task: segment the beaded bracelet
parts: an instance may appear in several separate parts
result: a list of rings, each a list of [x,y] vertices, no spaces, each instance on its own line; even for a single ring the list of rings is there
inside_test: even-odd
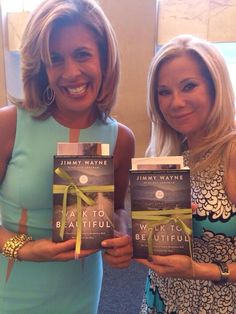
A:
[[[3,246],[2,250],[2,254],[12,260],[16,260],[15,261],[19,260],[18,255],[18,253],[21,247],[23,247],[27,242],[32,241],[32,237],[25,234],[16,234],[16,235],[9,239]]]

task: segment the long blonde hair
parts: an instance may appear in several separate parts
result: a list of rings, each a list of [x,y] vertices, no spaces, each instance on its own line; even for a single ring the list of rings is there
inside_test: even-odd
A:
[[[152,124],[150,141],[146,153],[147,156],[154,156],[177,155],[181,154],[183,150],[183,135],[179,133],[168,125],[163,116],[159,107],[156,89],[157,85],[157,74],[161,66],[168,60],[184,54],[188,54],[192,56],[199,65],[201,72],[205,77],[212,95],[214,102],[212,109],[205,123],[204,135],[199,145],[191,150],[190,155],[190,160],[193,172],[211,166],[212,168],[223,161],[227,165],[232,143],[236,139],[235,126],[235,100],[232,86],[226,64],[222,56],[213,44],[201,39],[188,35],[180,35],[171,40],[158,51],[151,62],[147,83],[148,94],[147,95],[147,111]],[[201,163],[198,162],[202,156],[208,153],[208,158]]]

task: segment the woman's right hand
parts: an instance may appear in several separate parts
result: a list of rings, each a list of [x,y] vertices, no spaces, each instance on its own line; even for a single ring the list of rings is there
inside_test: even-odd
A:
[[[56,243],[48,239],[41,239],[28,242],[19,250],[18,255],[19,260],[39,262],[58,261],[67,261],[75,259],[75,246],[76,240],[72,239],[62,242]],[[77,258],[85,257],[96,252],[98,250],[82,250]]]

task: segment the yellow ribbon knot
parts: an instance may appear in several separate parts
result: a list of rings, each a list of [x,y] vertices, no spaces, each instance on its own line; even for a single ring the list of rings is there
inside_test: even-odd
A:
[[[73,177],[68,174],[64,169],[59,167],[55,169],[55,173],[64,180],[69,182],[67,185],[63,184],[53,184],[53,194],[63,194],[62,213],[59,236],[62,241],[64,236],[66,221],[67,204],[67,200],[68,194],[76,195],[77,211],[77,221],[76,244],[75,253],[77,257],[80,253],[81,244],[82,228],[82,200],[88,205],[90,206],[95,204],[95,201],[89,197],[84,193],[89,192],[114,192],[114,185],[108,185],[100,186],[96,185],[90,186],[82,186],[78,187],[74,181]],[[106,217],[109,221],[112,226],[113,224],[106,215]]]
[[[191,242],[192,228],[188,227],[183,221],[187,219],[192,219],[192,208],[183,209],[177,208],[176,209],[156,210],[152,210],[132,211],[131,214],[133,220],[143,220],[147,221],[148,231],[149,229],[148,236],[148,252],[149,256],[153,254],[153,234],[155,226],[165,225],[172,221],[176,224],[179,225],[188,238],[189,249],[190,255],[192,258]]]

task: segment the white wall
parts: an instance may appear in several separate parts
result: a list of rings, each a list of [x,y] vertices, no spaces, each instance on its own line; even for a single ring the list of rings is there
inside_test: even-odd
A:
[[[3,34],[2,38],[3,46],[3,60],[5,67],[5,77],[6,93],[12,96],[17,97],[22,97],[22,87],[20,73],[20,59],[18,51],[9,51],[9,39],[8,34],[13,38],[17,35],[18,43],[20,42],[20,38],[21,34],[15,33],[20,29],[16,27],[14,32],[10,32],[7,23],[7,15],[6,8],[7,2],[5,1],[1,1],[2,15],[1,14],[2,20],[2,26]],[[25,23],[25,21],[21,21],[21,23]],[[1,85],[0,88],[1,91]]]
[[[197,0],[199,1],[191,0],[159,0],[158,21],[157,25],[158,33],[157,39],[159,44],[163,44],[164,43],[176,35],[187,32],[206,39],[213,42],[229,42],[236,41],[236,0]]]

